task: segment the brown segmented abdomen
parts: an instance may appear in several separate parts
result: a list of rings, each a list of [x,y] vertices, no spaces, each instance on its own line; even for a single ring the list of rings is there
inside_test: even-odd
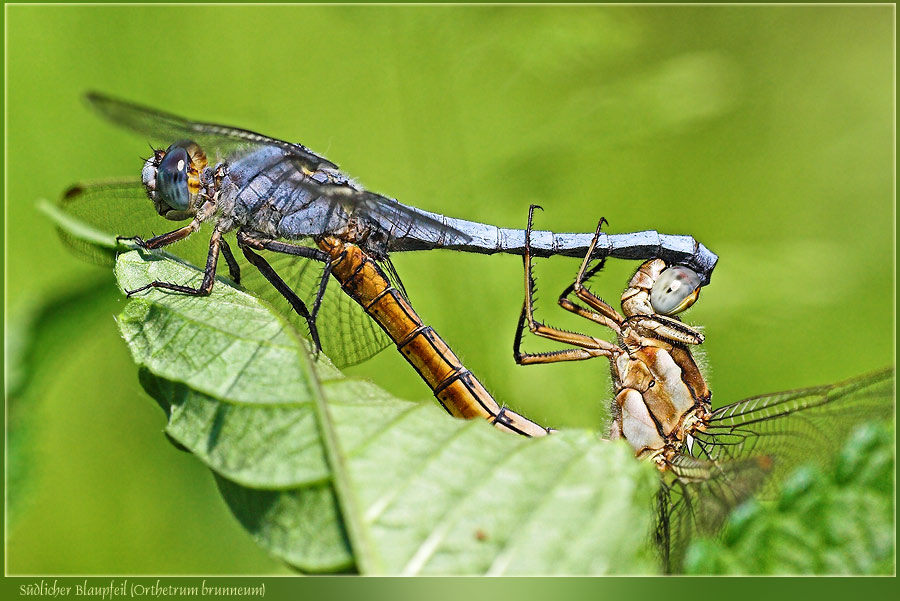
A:
[[[425,325],[400,291],[393,286],[376,262],[358,246],[328,236],[318,242],[319,247],[332,257],[332,274],[341,284],[344,291],[359,304],[379,324],[395,343],[398,349],[429,387],[442,406],[453,416],[467,419],[484,418],[503,430],[530,436],[544,436],[550,431],[536,423],[499,405],[475,376],[463,366],[460,360],[433,328]]]

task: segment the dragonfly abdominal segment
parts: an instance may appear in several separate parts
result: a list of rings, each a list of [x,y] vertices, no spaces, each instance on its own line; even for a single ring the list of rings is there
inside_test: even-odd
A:
[[[331,273],[341,284],[342,289],[358,303],[385,330],[402,354],[431,389],[442,406],[453,416],[466,419],[485,418],[501,429],[528,436],[542,436],[551,431],[512,411],[498,405],[477,378],[467,369],[433,328],[424,324],[400,290],[393,286],[376,262],[358,247],[327,236],[319,242],[319,248],[328,253],[331,258]]]
[[[595,243],[591,233],[556,233],[549,231],[531,231],[528,243],[532,257],[566,256],[582,258],[590,247],[593,260],[607,257],[634,260],[643,260],[659,257],[671,264],[685,265],[700,277],[701,285],[707,284],[719,258],[693,237],[663,234],[650,230],[649,231],[615,234],[600,233]],[[393,252],[441,248],[483,254],[505,253],[524,256],[526,248],[526,232],[521,229],[500,228],[490,225],[447,217],[410,207],[415,211],[431,218],[434,222],[444,224],[444,228],[426,232],[420,228],[416,236],[392,236],[388,249]],[[454,237],[453,231],[466,232],[466,239]],[[440,231],[450,232],[441,237]]]

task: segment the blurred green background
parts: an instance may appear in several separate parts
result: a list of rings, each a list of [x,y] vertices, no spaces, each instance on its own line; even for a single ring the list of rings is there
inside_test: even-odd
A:
[[[138,174],[147,142],[100,121],[82,104],[83,91],[94,89],[190,117],[237,125],[308,145],[329,157],[368,187],[422,208],[509,227],[524,226],[529,203],[542,204],[536,226],[557,231],[592,231],[602,215],[613,233],[647,229],[694,236],[721,256],[711,284],[685,319],[706,329],[705,360],[715,405],[777,390],[827,383],[890,364],[894,361],[893,18],[892,7],[241,7],[15,6],[7,8],[7,356],[26,358],[10,365],[9,462],[11,497],[6,563],[10,573],[288,573],[256,547],[221,502],[210,474],[192,457],[173,448],[161,433],[165,416],[139,388],[137,371],[112,319],[125,302],[115,291],[112,275],[69,256],[34,202],[54,198],[75,181]],[[435,251],[394,257],[414,305],[502,402],[549,426],[603,429],[610,392],[608,366],[602,361],[525,368],[514,365],[510,348],[523,294],[521,259]],[[538,261],[541,320],[595,334],[599,329],[562,313],[554,299],[579,268],[577,259]],[[348,373],[368,377],[402,398],[430,400],[429,391],[400,356],[389,350]],[[636,264],[610,264],[592,289],[615,302]],[[552,348],[529,338],[529,350]]]

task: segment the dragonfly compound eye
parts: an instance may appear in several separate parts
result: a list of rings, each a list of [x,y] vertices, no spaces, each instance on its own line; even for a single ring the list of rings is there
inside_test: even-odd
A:
[[[185,212],[189,206],[191,196],[188,185],[188,173],[190,166],[190,158],[186,149],[181,143],[175,143],[168,148],[157,169],[156,178],[156,192],[158,200],[172,209]]]
[[[674,315],[689,308],[698,298],[701,281],[699,275],[689,268],[682,266],[673,266],[663,271],[652,286],[650,293],[650,302],[655,312],[662,315]]]

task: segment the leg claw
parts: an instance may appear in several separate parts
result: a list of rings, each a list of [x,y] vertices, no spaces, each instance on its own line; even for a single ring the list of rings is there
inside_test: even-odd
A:
[[[148,248],[146,242],[139,236],[129,236],[131,237],[123,236],[117,236],[116,239],[117,243],[125,242],[129,242],[133,243],[139,247],[144,249]]]

